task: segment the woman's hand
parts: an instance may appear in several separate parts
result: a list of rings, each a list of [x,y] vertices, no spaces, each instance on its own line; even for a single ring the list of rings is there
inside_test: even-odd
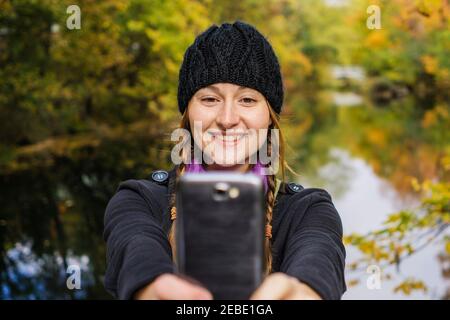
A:
[[[172,274],[167,273],[159,276],[152,282],[138,291],[134,294],[134,299],[143,300],[212,300],[212,294],[205,288],[190,282]]]
[[[312,289],[307,285],[301,282],[297,279],[280,272],[277,272],[269,275],[263,282],[258,289],[254,292],[250,298],[252,300],[321,300],[321,297]]]

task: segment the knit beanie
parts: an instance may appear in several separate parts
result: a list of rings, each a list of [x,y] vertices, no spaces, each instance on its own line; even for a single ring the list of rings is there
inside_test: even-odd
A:
[[[186,50],[179,74],[178,95],[178,103],[179,111],[183,114],[192,96],[200,89],[215,83],[225,82],[247,87],[257,90],[268,100],[273,110],[279,114],[282,108],[284,92],[279,62],[268,40],[252,26],[241,21],[237,21],[232,24],[224,23],[219,27],[214,24],[196,38],[193,44]]]

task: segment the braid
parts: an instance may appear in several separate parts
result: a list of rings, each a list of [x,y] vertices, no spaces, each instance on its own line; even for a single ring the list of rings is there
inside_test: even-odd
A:
[[[275,191],[275,176],[271,174],[268,178],[268,183],[269,187],[267,193],[266,201],[267,205],[266,214],[266,231],[265,246],[266,268],[266,276],[272,272],[272,256],[271,247],[272,231],[272,227],[271,223],[272,223],[273,210],[275,199],[274,193]]]
[[[175,239],[176,213],[177,215],[176,208],[176,194],[175,190],[174,190],[170,197],[170,212],[171,216],[172,224],[169,234],[169,242],[171,246],[172,250],[172,258],[175,263],[176,259],[176,244]],[[180,177],[184,172],[185,168],[185,165],[183,161],[177,168],[176,171],[175,185],[178,181]]]
[[[268,186],[268,190],[266,196],[266,213],[265,240],[265,246],[266,268],[266,275],[269,275],[272,271],[272,253],[271,249],[272,229],[272,224],[273,210],[275,202],[275,187],[276,189],[275,180],[275,175],[269,175],[267,178]],[[267,138],[268,152],[268,156],[271,156],[272,147],[270,133]]]

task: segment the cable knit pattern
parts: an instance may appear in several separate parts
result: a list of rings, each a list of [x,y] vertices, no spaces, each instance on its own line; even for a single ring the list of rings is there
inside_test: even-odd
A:
[[[191,98],[197,90],[212,84],[222,82],[231,83],[255,89],[265,96],[276,113],[280,113],[283,103],[284,92],[279,62],[268,40],[252,26],[241,21],[237,21],[232,24],[224,22],[220,27],[213,25],[197,37],[194,42],[186,51],[179,74],[178,97],[179,110],[183,114]]]

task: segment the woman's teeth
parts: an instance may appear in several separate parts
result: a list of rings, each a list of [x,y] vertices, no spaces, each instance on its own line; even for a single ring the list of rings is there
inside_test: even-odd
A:
[[[238,143],[241,139],[247,135],[246,133],[241,133],[243,134],[224,134],[226,135],[218,134],[212,134],[213,138],[214,139],[218,142],[222,144],[229,145],[233,145]]]
[[[233,142],[239,140],[244,136],[242,135],[235,135],[231,136],[225,135],[226,136],[220,135],[222,136],[215,136],[220,140],[221,140],[225,142]]]

